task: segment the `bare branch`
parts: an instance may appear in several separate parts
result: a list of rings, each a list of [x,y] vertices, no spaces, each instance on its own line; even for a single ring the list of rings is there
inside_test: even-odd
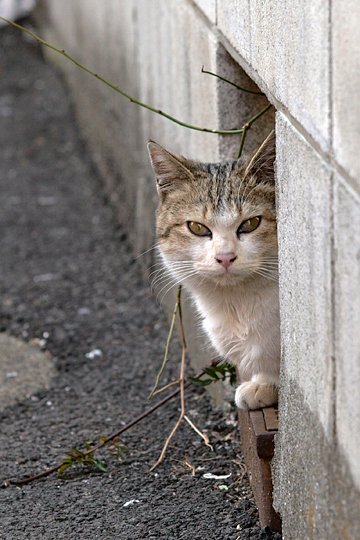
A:
[[[133,103],[150,111],[160,115],[181,126],[194,130],[203,132],[224,135],[234,135],[242,133],[243,128],[227,130],[219,130],[198,126],[184,122],[165,112],[159,109],[149,105],[135,98],[113,83],[109,81],[83,64],[78,60],[63,49],[58,48],[43,39],[32,31],[19,24],[4,17],[0,16],[3,21],[29,35],[40,44],[63,56],[82,70],[94,77]]]

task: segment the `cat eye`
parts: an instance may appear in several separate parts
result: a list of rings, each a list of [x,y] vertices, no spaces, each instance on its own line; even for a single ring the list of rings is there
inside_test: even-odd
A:
[[[237,231],[237,235],[244,233],[249,233],[255,230],[260,224],[261,220],[261,216],[257,216],[252,218],[251,218],[242,222]]]
[[[196,222],[192,221],[188,221],[187,224],[188,228],[190,232],[197,236],[207,237],[211,237],[212,235],[211,231],[205,226],[203,224]]]

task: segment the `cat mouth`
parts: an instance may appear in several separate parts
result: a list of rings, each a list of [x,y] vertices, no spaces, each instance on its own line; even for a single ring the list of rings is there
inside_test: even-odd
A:
[[[215,271],[207,272],[203,272],[203,278],[211,281],[215,281],[219,283],[232,282],[237,281],[245,276],[245,274],[241,274],[231,269],[225,269],[225,268],[221,270],[219,269]]]

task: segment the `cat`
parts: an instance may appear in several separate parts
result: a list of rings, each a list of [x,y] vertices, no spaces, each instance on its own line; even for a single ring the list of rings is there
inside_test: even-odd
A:
[[[221,357],[237,367],[241,383],[235,391],[235,403],[239,409],[255,409],[276,404],[278,396],[280,353],[280,338],[277,231],[275,197],[274,165],[275,153],[274,138],[270,135],[250,160],[231,160],[218,163],[200,163],[172,153],[151,140],[148,144],[150,159],[156,178],[159,201],[156,220],[158,244],[163,263],[174,279],[188,290],[202,319],[203,326],[213,346]]]

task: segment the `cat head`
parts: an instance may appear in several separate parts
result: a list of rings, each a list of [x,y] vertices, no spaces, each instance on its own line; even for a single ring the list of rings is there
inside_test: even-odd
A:
[[[275,154],[273,136],[248,160],[236,160],[217,163],[203,163],[187,159],[169,152],[155,142],[149,141],[148,146],[151,162],[156,176],[159,201],[156,226],[160,252],[167,268],[178,282],[189,286],[212,283],[218,286],[235,286],[241,281],[252,279],[275,279],[277,264],[277,234],[275,204],[274,162]]]

